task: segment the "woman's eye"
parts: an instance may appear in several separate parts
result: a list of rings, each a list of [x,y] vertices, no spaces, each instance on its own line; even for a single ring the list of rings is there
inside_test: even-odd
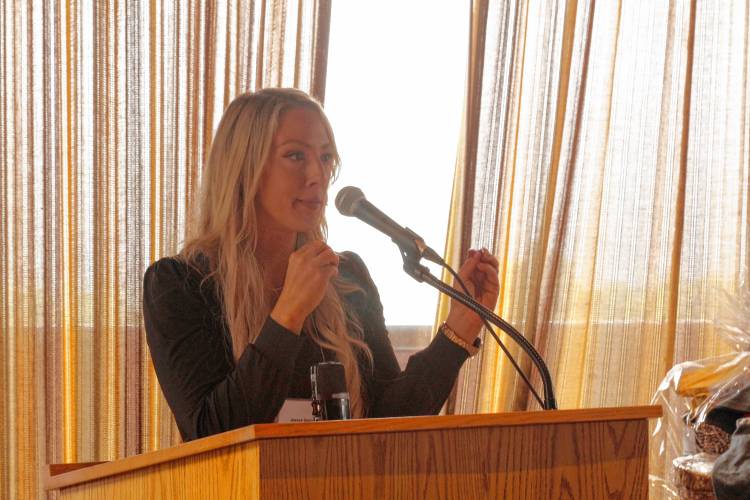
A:
[[[295,161],[300,161],[304,160],[304,155],[303,153],[298,151],[294,151],[287,154],[286,157]]]
[[[324,163],[330,163],[333,159],[333,155],[329,153],[328,153],[321,155],[321,161]]]

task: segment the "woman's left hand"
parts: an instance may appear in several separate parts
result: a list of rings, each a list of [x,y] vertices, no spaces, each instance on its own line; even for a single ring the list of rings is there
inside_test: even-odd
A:
[[[499,292],[498,269],[498,259],[485,249],[479,250],[470,249],[468,253],[468,257],[459,269],[458,274],[465,284],[471,296],[478,302],[490,310],[494,310]],[[450,305],[450,309],[446,322],[451,329],[467,343],[472,343],[481,329],[482,321],[478,315],[462,304],[452,299]],[[452,286],[460,291],[464,291],[457,282]]]

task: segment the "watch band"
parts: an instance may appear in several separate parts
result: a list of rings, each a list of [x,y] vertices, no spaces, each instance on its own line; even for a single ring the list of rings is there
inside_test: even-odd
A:
[[[458,336],[454,330],[444,321],[439,328],[439,332],[443,334],[446,338],[466,351],[470,356],[474,356],[479,350],[481,346],[481,338],[477,337],[472,344],[470,344]]]

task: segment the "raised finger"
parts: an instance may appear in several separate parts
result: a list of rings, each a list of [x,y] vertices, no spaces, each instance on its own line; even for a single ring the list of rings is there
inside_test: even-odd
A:
[[[489,263],[481,262],[477,266],[477,270],[479,271],[488,278],[498,280],[498,274],[497,276],[498,271],[497,267]]]
[[[481,252],[481,261],[487,263],[489,263],[497,267],[499,266],[499,262],[496,256],[491,253],[486,249],[482,249]]]
[[[325,249],[316,255],[315,260],[319,263],[323,265],[327,265],[338,266],[339,262],[339,256],[328,246],[327,249]]]
[[[497,276],[494,272],[488,271],[483,273],[475,279],[478,286],[485,290],[495,290],[499,288],[499,281]]]
[[[323,250],[330,247],[323,241],[321,240],[311,240],[298,249],[296,252],[301,255],[310,255],[314,256],[318,254]]]
[[[325,272],[328,274],[328,278],[329,280],[333,277],[337,275],[339,271],[337,265],[329,265],[324,267]]]
[[[323,243],[323,246],[322,246],[316,250],[315,256],[318,257],[323,257],[327,256],[336,255],[332,248],[327,245],[328,244]]]
[[[463,277],[467,277],[471,275],[474,271],[477,265],[480,261],[478,252],[470,251],[468,257],[462,264],[459,270],[459,274]]]

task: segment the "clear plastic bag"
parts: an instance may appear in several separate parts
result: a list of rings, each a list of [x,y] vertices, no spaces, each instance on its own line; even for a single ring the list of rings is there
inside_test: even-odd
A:
[[[663,417],[658,419],[650,437],[650,498],[683,499],[714,499],[711,479],[712,467],[716,458],[728,448],[736,419],[750,410],[750,311],[750,287],[743,287],[743,292],[735,297],[725,296],[725,315],[717,321],[721,337],[731,345],[732,351],[725,355],[677,364],[666,374],[651,402],[663,407]]]

